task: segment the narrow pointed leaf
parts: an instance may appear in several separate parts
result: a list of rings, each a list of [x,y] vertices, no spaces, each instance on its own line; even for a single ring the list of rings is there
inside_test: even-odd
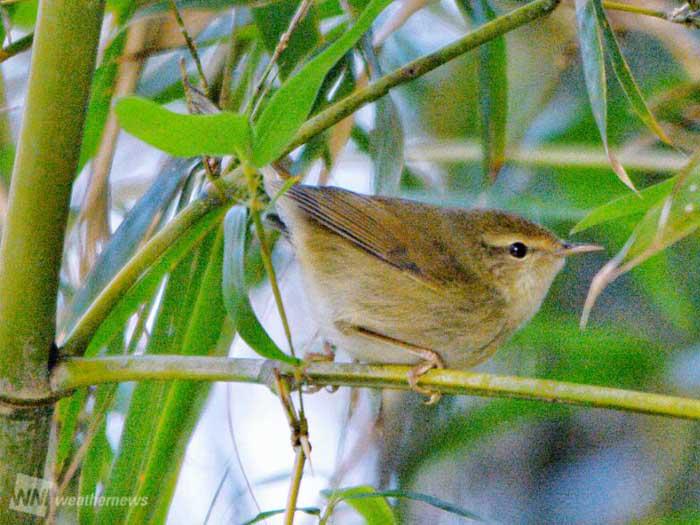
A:
[[[163,211],[172,201],[176,193],[182,186],[188,173],[192,160],[171,159],[164,166],[149,188],[128,213],[100,255],[83,285],[77,293],[72,303],[70,316],[66,323],[67,331],[71,330],[74,324],[103,289],[133,255],[162,215]]]
[[[606,16],[602,5],[601,0],[592,0],[598,22],[603,32],[605,48],[616,76],[632,107],[640,118],[657,137],[665,143],[670,144],[670,140],[648,107],[627,63],[622,53],[614,33]]]
[[[248,229],[248,215],[247,208],[239,205],[231,208],[227,214],[224,223],[224,261],[222,282],[224,303],[229,314],[233,320],[237,331],[243,340],[256,352],[263,357],[277,360],[292,364],[298,364],[299,360],[284,353],[269,336],[258,320],[250,302],[245,284],[245,263],[246,241]]]
[[[310,54],[320,41],[320,35],[318,25],[318,15],[316,11],[316,6],[312,4],[305,16],[293,31],[287,45],[280,55],[278,62],[281,78],[285,79],[294,69],[297,64]],[[281,36],[285,33],[300,4],[299,0],[282,0],[270,4],[252,8],[253,19],[261,34],[263,42],[268,52],[272,54],[277,46]]]
[[[507,54],[506,41],[505,36],[500,36],[479,47],[478,52],[479,104],[483,153],[483,166],[484,172],[493,181],[497,176],[505,161],[508,101]],[[459,4],[465,12],[469,13],[474,22],[480,26],[496,18],[497,15],[488,0],[459,0]]]
[[[607,89],[603,48],[602,31],[595,11],[594,0],[575,0],[579,41],[586,86],[592,111],[601,136],[602,142],[612,168],[621,181],[631,189],[636,190],[631,180],[621,164],[609,148],[607,129]]]
[[[662,182],[648,187],[640,191],[639,195],[633,194],[627,194],[612,200],[605,204],[596,208],[589,213],[578,223],[574,227],[571,231],[572,234],[580,232],[602,223],[609,222],[616,219],[645,212],[664,198],[669,195],[672,190],[677,179],[673,177]]]
[[[253,165],[261,167],[276,159],[292,139],[296,132],[306,119],[311,110],[319,90],[327,73],[357,42],[362,35],[370,28],[372,22],[392,0],[372,0],[359,17],[353,26],[325,50],[310,61],[295,75],[287,80],[268,102],[254,127]]]
[[[691,159],[676,179],[676,186],[672,190],[667,198],[663,199],[650,209],[637,227],[634,234],[635,240],[626,256],[627,261],[639,256],[645,259],[685,237],[695,231],[700,225],[700,153],[696,153]]]
[[[386,499],[372,487],[367,485],[363,485],[328,491],[322,491],[323,495],[333,501],[344,501],[364,518],[366,525],[390,525],[398,523],[393,511]]]
[[[592,281],[584,307],[580,324],[584,327],[597,298],[607,285],[624,273],[639,265],[657,253],[700,229],[700,152],[696,152],[676,178],[675,186],[668,195],[648,210],[621,251],[598,272]]]
[[[369,151],[373,167],[373,176],[374,194],[394,196],[398,195],[404,166],[404,138],[403,129],[397,107],[392,100],[391,93],[389,93],[375,102],[375,119],[374,126],[370,133],[371,140],[369,147]],[[370,33],[363,38],[363,50],[369,64],[370,78],[373,81],[381,77],[383,72],[371,42]]]
[[[129,133],[159,149],[174,156],[189,157],[204,155],[219,156],[234,154],[243,159],[249,158],[250,144],[250,128],[245,116],[228,112],[223,112],[216,114],[194,115],[175,113],[149,100],[140,97],[132,96],[120,99],[117,103],[115,109],[120,125]]]
[[[132,506],[126,523],[163,523],[172,498],[186,448],[204,405],[212,383],[193,381],[180,381],[169,385],[162,408],[150,425],[153,430],[153,441],[139,477],[136,495],[139,501],[148,501],[150,505]],[[182,334],[176,347],[168,349],[182,355],[223,355],[228,349],[230,340],[223,345],[217,345],[225,318],[221,287],[223,251],[223,234],[220,228],[214,234],[208,254],[203,252],[199,262],[200,268],[195,274],[192,298],[184,311],[186,319],[180,323]],[[154,519],[154,514],[161,514],[160,519]]]
[[[268,518],[282,514],[286,513],[286,509],[274,509],[276,510],[265,511],[261,512],[257,515],[249,520],[244,522],[242,525],[252,525],[258,523],[267,519]],[[320,508],[314,507],[297,507],[294,512],[303,512],[310,515],[316,516],[320,516],[321,512]]]

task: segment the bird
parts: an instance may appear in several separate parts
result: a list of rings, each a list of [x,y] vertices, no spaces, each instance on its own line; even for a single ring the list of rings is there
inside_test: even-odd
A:
[[[305,291],[325,339],[359,361],[367,363],[412,365],[407,377],[411,389],[427,396],[429,405],[438,401],[440,394],[419,386],[419,377],[434,368],[468,369],[485,361],[538,311],[555,277],[561,271],[568,256],[600,250],[600,245],[567,243],[547,229],[518,215],[495,209],[468,209],[428,204],[401,198],[367,195],[332,186],[284,185],[288,176],[281,168],[270,166],[262,169],[266,191],[275,201],[276,213],[268,219],[290,239],[300,266]]]

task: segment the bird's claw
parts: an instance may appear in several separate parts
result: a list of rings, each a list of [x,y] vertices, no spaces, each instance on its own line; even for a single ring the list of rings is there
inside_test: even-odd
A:
[[[419,386],[418,383],[419,378],[433,368],[440,369],[446,368],[445,367],[444,363],[438,354],[433,352],[429,357],[429,359],[420,363],[411,369],[408,373],[408,382],[412,390],[429,398],[423,404],[430,405],[434,405],[441,399],[442,395],[440,392],[435,391]]]

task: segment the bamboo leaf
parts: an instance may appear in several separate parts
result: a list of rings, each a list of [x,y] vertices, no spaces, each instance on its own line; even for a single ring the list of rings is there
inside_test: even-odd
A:
[[[629,260],[638,257],[645,259],[685,237],[700,227],[700,153],[696,153],[681,172],[676,179],[676,185],[668,196],[649,210],[637,227],[633,235],[634,241],[625,257]]]
[[[656,204],[662,199],[670,194],[676,181],[676,176],[662,182],[648,187],[640,191],[638,196],[634,194],[627,194],[612,200],[605,204],[596,208],[589,213],[578,223],[574,227],[571,231],[572,234],[580,232],[600,224],[631,215],[643,213]]]
[[[287,509],[274,509],[276,510],[265,511],[261,512],[254,517],[247,521],[246,521],[241,525],[252,525],[258,523],[267,519],[268,518],[285,513]],[[321,512],[319,508],[315,507],[299,507],[295,509],[295,512],[303,512],[310,515],[316,516],[320,516]]]
[[[111,311],[93,336],[85,355],[96,355],[114,336],[118,332],[124,329],[128,320],[138,307],[152,298],[164,276],[171,271],[192,251],[199,245],[207,234],[219,224],[224,210],[218,209],[209,213],[190,229],[158,259],[156,263],[148,269],[138,282],[131,287]],[[70,346],[70,334],[64,345]]]
[[[325,50],[309,62],[295,75],[287,80],[268,102],[254,127],[253,165],[261,167],[276,159],[290,142],[309,114],[325,77],[330,70],[357,42],[362,35],[370,28],[373,21],[392,0],[372,0],[353,26]]]
[[[159,436],[154,430],[154,425],[166,412],[165,407],[173,388],[171,384],[155,382],[143,382],[137,384],[132,393],[116,458],[105,483],[103,495],[112,496],[136,495],[146,467],[153,454]],[[207,238],[194,250],[190,250],[170,274],[160,302],[154,324],[145,352],[149,354],[180,353],[204,275],[209,265],[212,248],[217,233],[210,230]],[[97,510],[96,523],[124,523],[129,512],[133,510],[126,506],[116,508],[104,507]],[[149,508],[153,508],[156,498],[149,499]]]
[[[100,255],[83,285],[77,293],[72,303],[70,317],[65,323],[66,331],[70,331],[89,305],[133,255],[141,244],[147,234],[151,230],[184,182],[188,174],[192,160],[172,159],[165,164],[160,173],[149,188],[132,208],[120,225]]]
[[[398,195],[404,166],[404,136],[400,117],[390,93],[375,102],[375,119],[374,126],[370,133],[369,151],[373,167],[373,184],[375,194],[384,195]],[[363,49],[369,65],[371,79],[375,80],[384,75],[368,34],[363,39]]]
[[[620,84],[632,107],[640,118],[659,139],[668,144],[671,142],[648,107],[627,63],[622,53],[614,33],[604,11],[601,0],[592,0],[595,12],[599,25],[602,29],[604,37],[605,47],[617,79]]]
[[[608,284],[624,273],[639,265],[654,255],[696,231],[700,226],[700,152],[696,152],[676,178],[675,185],[667,197],[658,202],[648,210],[621,251],[597,273],[591,284],[582,315],[581,325],[585,326],[591,311],[598,297]]]
[[[483,153],[483,165],[484,173],[494,182],[505,161],[508,102],[507,53],[505,36],[500,36],[483,45],[478,50],[479,104]],[[469,13],[474,22],[480,26],[498,17],[488,0],[459,0],[459,4],[465,12]]]
[[[277,360],[292,364],[299,364],[299,360],[284,353],[269,336],[258,320],[250,302],[245,284],[245,263],[246,241],[248,229],[248,215],[247,208],[239,205],[231,208],[227,214],[224,223],[224,261],[222,282],[224,303],[229,314],[233,320],[237,331],[243,340],[255,351],[263,357]]]
[[[601,28],[595,12],[595,0],[575,0],[580,49],[582,58],[585,82],[592,111],[607,155],[612,168],[622,182],[636,192],[634,185],[619,161],[609,148],[607,129],[607,90]]]
[[[115,108],[120,124],[126,131],[153,146],[174,156],[187,157],[202,155],[220,156],[234,154],[243,159],[248,158],[250,149],[250,128],[245,116],[229,112],[201,115],[194,115],[175,113],[149,100],[140,97],[132,96],[119,99]]]
[[[313,4],[292,33],[287,45],[280,55],[277,62],[282,80],[286,78],[303,59],[310,54],[320,41],[320,36],[316,8]],[[277,2],[252,9],[253,19],[261,34],[263,42],[268,52],[273,53],[281,37],[286,31],[300,4],[298,0],[283,0]]]
[[[479,516],[458,506],[430,495],[410,491],[398,490],[386,490],[384,491],[377,491],[374,493],[356,493],[345,497],[344,500],[351,504],[350,500],[381,497],[386,498],[392,498],[407,499],[421,502],[450,513],[476,521],[483,521]]]
[[[170,384],[162,408],[149,424],[153,431],[153,440],[141,472],[136,495],[139,501],[148,501],[150,505],[132,506],[126,523],[164,522],[172,498],[185,451],[205,402],[212,383],[189,381]],[[232,333],[224,345],[217,345],[225,317],[221,288],[223,251],[223,233],[220,228],[214,235],[210,243],[205,243],[198,258],[197,267],[189,281],[197,284],[190,286],[192,293],[181,313],[179,324],[182,334],[175,345],[170,345],[169,351],[184,355],[223,355],[228,349]],[[160,517],[154,520],[156,513]]]
[[[364,518],[366,525],[390,525],[398,523],[393,511],[386,499],[372,487],[367,485],[364,485],[328,491],[322,491],[322,494],[332,502],[330,503],[344,501]]]

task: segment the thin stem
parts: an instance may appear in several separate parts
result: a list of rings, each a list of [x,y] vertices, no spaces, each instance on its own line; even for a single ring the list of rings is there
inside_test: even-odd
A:
[[[229,37],[229,41],[225,64],[223,71],[223,75],[219,97],[219,107],[225,110],[230,109],[231,87],[233,72],[238,57],[239,51],[238,39],[236,34],[237,24],[237,11],[235,7],[232,10],[231,31]]]
[[[182,236],[207,216],[212,213],[212,221],[223,213],[226,209],[218,199],[209,196],[192,203],[179,214],[163,229],[155,235],[126,263],[92,303],[77,322],[63,343],[63,352],[70,354],[80,354],[86,349],[89,342],[99,326],[105,320],[112,308],[138,280],[148,268],[152,265]],[[205,235],[206,231],[199,233]]]
[[[300,128],[282,156],[286,155],[321,132],[344,119],[359,108],[384,96],[393,88],[422,76],[451,60],[491,40],[548,14],[556,8],[560,0],[536,0],[483,25],[454,42],[432,53],[419,58],[388,74],[366,87],[348,96],[309,120]]]
[[[615,10],[648,16],[654,17],[666,20],[669,20],[669,16],[666,12],[642,6],[634,5],[607,0],[603,0],[602,4],[605,9]]]
[[[175,0],[169,0],[170,6],[173,12],[181,32],[195,64],[199,75],[202,88],[208,96],[209,87],[197,49],[194,41],[189,34],[175,2]]]
[[[421,377],[420,386],[446,394],[526,399],[611,409],[686,419],[700,420],[700,400],[620,389],[550,380],[451,370],[434,370]],[[286,374],[293,375],[296,368],[271,361],[252,359],[154,355],[93,358],[69,358],[58,364],[52,377],[52,387],[56,395],[64,395],[76,388],[93,384],[145,380],[187,380],[224,381],[270,385],[274,383],[274,369],[279,368]],[[410,390],[407,378],[410,367],[387,365],[368,365],[333,363],[309,363],[305,368],[304,382],[319,386],[333,385]]]
[[[304,467],[306,459],[306,456],[300,445],[296,450],[295,458],[288,496],[284,521],[285,525],[293,525],[294,518]]]
[[[306,15],[309,9],[313,4],[313,0],[303,0],[292,18],[286,31],[281,36],[275,48],[271,57],[255,87],[253,94],[249,100],[244,112],[247,113],[254,110],[256,101],[261,94],[264,85],[273,67],[279,58],[281,54],[287,47],[293,33]]]
[[[282,298],[271,257],[271,251],[261,219],[260,214],[260,204],[257,198],[257,184],[256,171],[250,165],[244,165],[243,170],[245,174],[251,199],[250,204],[251,213],[256,232],[260,241],[263,264],[266,270],[278,311],[281,318],[285,334],[292,356],[296,357],[292,341],[292,336]]]
[[[609,169],[609,159],[599,148],[576,147],[565,145],[543,145],[535,148],[511,148],[507,153],[508,163],[525,166],[563,168]],[[450,163],[481,162],[483,154],[480,142],[468,141],[442,141],[438,143],[414,143],[406,148],[406,162],[439,162]],[[629,151],[621,150],[617,156],[629,171],[648,172],[674,174],[687,164],[687,157],[679,153],[658,151]]]
[[[15,41],[0,50],[0,63],[1,63],[18,54],[29,49],[32,45],[34,38],[34,34],[30,33]]]

